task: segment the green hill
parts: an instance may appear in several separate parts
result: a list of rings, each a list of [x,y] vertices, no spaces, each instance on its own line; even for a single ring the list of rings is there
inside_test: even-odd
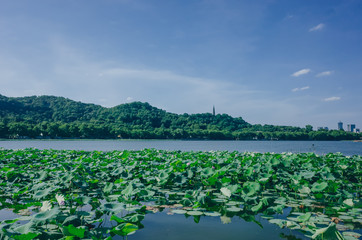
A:
[[[234,118],[225,114],[219,114],[214,116],[210,113],[198,114],[178,114],[170,113],[152,106],[147,103],[136,102],[123,104],[110,108],[106,108],[98,105],[81,103],[61,97],[49,96],[37,96],[13,98],[0,95],[0,137],[6,138],[21,137],[49,137],[54,138],[58,137],[67,138],[71,137],[76,138],[184,138],[199,138],[218,139],[231,138],[226,135],[232,132],[238,131],[251,126],[241,118]]]

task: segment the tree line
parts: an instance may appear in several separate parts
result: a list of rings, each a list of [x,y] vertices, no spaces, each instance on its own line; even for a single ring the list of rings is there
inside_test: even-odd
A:
[[[235,118],[225,114],[214,115],[210,113],[194,114],[174,114],[154,107],[147,103],[136,102],[119,105],[111,108],[107,108],[97,105],[78,102],[61,97],[49,96],[35,96],[15,98],[11,98],[0,95],[0,138],[60,138],[113,139],[117,138],[132,139],[199,139],[222,140],[347,140],[360,139],[360,134],[334,130],[328,131],[313,131],[312,126],[308,125],[304,128],[299,127],[249,124],[240,117]]]

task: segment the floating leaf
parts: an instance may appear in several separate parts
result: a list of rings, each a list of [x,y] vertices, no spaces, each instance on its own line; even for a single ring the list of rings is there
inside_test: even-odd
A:
[[[332,222],[328,227],[319,229],[313,234],[312,239],[321,238],[319,239],[337,240],[343,240],[343,239],[342,235],[338,232],[336,228],[336,224]]]
[[[241,208],[234,206],[230,206],[232,207],[226,208],[227,211],[232,212],[238,212],[242,211],[242,208]]]
[[[15,239],[18,240],[30,240],[35,238],[39,235],[40,235],[39,233],[35,233],[29,232],[29,233],[18,235],[11,236]]]
[[[319,183],[314,183],[311,190],[313,192],[320,192],[327,188],[328,184],[327,182],[323,182]]]
[[[104,211],[110,213],[114,213],[116,214],[125,209],[125,205],[120,203],[107,203],[102,206],[104,207],[102,207]]]
[[[177,214],[185,214],[187,211],[186,210],[178,209],[172,209],[171,212]]]
[[[193,216],[198,216],[203,215],[203,212],[197,211],[187,211],[187,214]]]
[[[85,230],[84,227],[76,227],[71,224],[67,226],[63,226],[63,231],[65,235],[69,236],[73,236],[81,238],[85,238],[84,237]]]
[[[218,212],[204,212],[204,215],[208,216],[217,217],[215,216],[220,216],[222,215]]]
[[[301,187],[303,188],[298,189],[299,192],[303,194],[310,194],[311,190],[309,187],[303,186]]]
[[[115,227],[110,231],[113,233],[122,236],[126,236],[133,233],[139,229],[137,225],[129,223],[123,223]]]
[[[300,222],[307,222],[311,217],[311,213],[307,213],[303,215],[297,217],[297,220]]]
[[[225,196],[229,198],[230,198],[231,195],[231,191],[227,188],[224,187],[220,189],[221,193]]]
[[[44,212],[41,212],[33,216],[32,215],[32,220],[35,221],[47,221],[52,219],[56,217],[59,212],[59,209],[56,207],[52,209]]]
[[[263,202],[261,200],[259,203],[251,208],[251,211],[256,212],[260,211],[261,210],[263,206]]]
[[[343,201],[344,204],[350,207],[353,207],[354,205],[353,200],[351,199],[347,199]]]
[[[39,190],[34,193],[33,197],[36,199],[40,199],[45,197],[49,195],[52,190],[52,188],[47,188],[43,190]]]

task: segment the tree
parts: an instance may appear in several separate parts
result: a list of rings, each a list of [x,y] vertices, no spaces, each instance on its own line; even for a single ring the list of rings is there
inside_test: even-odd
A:
[[[313,126],[309,125],[306,125],[305,127],[305,131],[308,133],[312,131],[313,131]]]

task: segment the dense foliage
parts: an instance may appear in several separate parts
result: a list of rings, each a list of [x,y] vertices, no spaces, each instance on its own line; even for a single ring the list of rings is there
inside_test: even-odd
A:
[[[143,139],[230,139],[251,140],[256,139],[277,140],[347,140],[360,139],[361,135],[342,131],[312,131],[312,127],[308,125],[304,128],[284,126],[262,125],[252,125],[246,122],[240,117],[234,118],[226,114],[220,114],[214,115],[210,113],[198,114],[175,114],[153,107],[147,103],[135,102],[110,108],[105,108],[98,105],[81,103],[61,97],[50,96],[11,98],[0,95],[0,138],[120,138]]]
[[[231,221],[232,217],[239,217],[251,222],[261,225],[256,215],[261,216],[271,223],[300,232],[314,239],[322,239],[355,240],[359,238],[362,224],[361,191],[362,183],[361,166],[362,160],[361,156],[346,157],[340,154],[331,154],[320,156],[311,153],[289,154],[223,152],[190,152],[150,150],[134,151],[93,152],[26,149],[22,150],[10,150],[0,149],[0,210],[13,210],[18,216],[0,222],[0,239],[110,239],[117,235],[125,236],[143,227],[141,222],[146,214],[165,209],[171,213],[194,217],[195,223],[205,216],[217,217],[226,223]],[[133,236],[137,239],[137,233]]]

